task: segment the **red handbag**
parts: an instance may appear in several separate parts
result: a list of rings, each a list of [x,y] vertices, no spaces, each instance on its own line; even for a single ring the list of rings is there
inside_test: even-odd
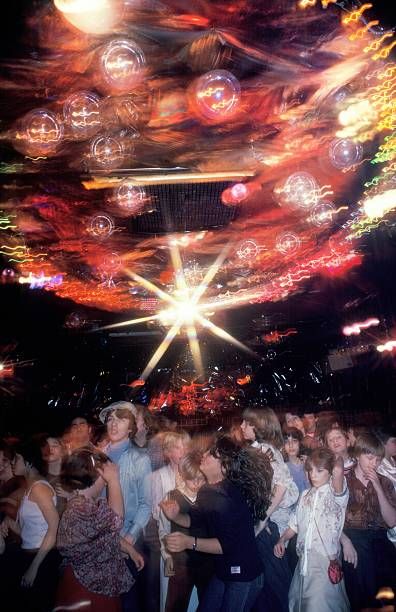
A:
[[[339,560],[338,559],[334,559],[329,561],[328,571],[328,575],[329,579],[332,584],[338,584],[343,578],[343,572],[341,564]]]
[[[332,584],[337,584],[341,582],[343,578],[343,572],[342,567],[340,562],[337,558],[335,559],[330,559],[330,556],[329,556],[320,532],[315,517],[314,520],[321,542],[324,549],[329,560],[329,564],[327,572],[329,579]]]

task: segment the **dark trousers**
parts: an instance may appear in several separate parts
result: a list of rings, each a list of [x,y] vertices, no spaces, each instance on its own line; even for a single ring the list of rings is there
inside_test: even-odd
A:
[[[11,547],[0,558],[0,595],[2,604],[6,605],[7,612],[49,612],[53,609],[59,576],[60,556],[56,549],[51,550],[46,556],[41,564],[32,587],[26,588],[21,586],[21,578],[29,567],[36,553],[25,551],[19,548]]]
[[[263,529],[256,539],[260,557],[263,566],[264,574],[264,587],[260,593],[253,610],[256,612],[288,612],[289,608],[288,599],[288,592],[291,584],[292,574],[286,556],[280,559],[274,555],[274,547],[279,538],[279,531],[277,526],[273,521],[269,520],[266,528]]]
[[[186,612],[188,607],[192,591],[195,585],[197,589],[198,598],[199,602],[203,601],[203,596],[213,575],[213,567],[212,563],[204,563],[199,567],[193,567],[185,565],[176,566],[175,571],[175,575],[170,577],[168,587],[165,612]]]
[[[357,552],[358,562],[356,570],[350,563],[343,562],[343,566],[346,590],[353,612],[357,612],[364,608],[379,607],[380,603],[376,596],[381,587],[391,587],[395,592],[396,588],[396,547],[387,539],[386,530],[382,529],[375,530],[371,529],[345,529],[344,531],[351,540]]]
[[[214,576],[211,580],[199,605],[198,612],[250,612],[259,593],[263,586],[263,576],[261,573],[257,578],[250,582],[240,582],[234,581],[225,582]]]

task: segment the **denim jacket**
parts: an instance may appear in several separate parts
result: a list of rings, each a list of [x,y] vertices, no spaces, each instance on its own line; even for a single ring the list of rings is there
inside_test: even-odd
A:
[[[120,473],[120,479],[121,487],[124,503],[124,524],[121,533],[122,536],[130,535],[136,541],[149,520],[151,513],[151,489],[150,485],[151,465],[149,457],[146,450],[139,448],[131,443],[128,447],[122,454],[118,462]]]

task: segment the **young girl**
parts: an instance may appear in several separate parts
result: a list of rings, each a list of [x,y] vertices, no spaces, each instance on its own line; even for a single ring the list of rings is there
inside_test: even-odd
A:
[[[304,459],[301,450],[303,437],[302,432],[297,429],[292,427],[284,428],[284,439],[283,454],[285,457],[286,464],[288,467],[292,477],[300,493],[309,487],[309,484],[305,470]]]
[[[272,553],[274,546],[278,540],[281,533],[287,528],[292,510],[298,499],[299,493],[298,489],[292,478],[288,467],[285,463],[280,451],[283,444],[282,430],[278,419],[274,411],[269,408],[253,408],[245,409],[241,426],[245,440],[250,442],[252,446],[269,457],[273,471],[271,504],[267,510],[267,518],[261,525],[261,530],[257,538],[257,543],[263,565],[265,569],[265,588],[260,595],[256,608],[260,610],[264,608],[270,612],[288,612],[288,600],[287,595],[292,577],[287,558],[275,558]]]
[[[170,554],[166,549],[164,539],[161,543],[161,553],[164,559],[166,574],[170,576],[166,604],[166,612],[185,612],[188,608],[194,585],[200,601],[214,570],[211,556],[196,552],[186,551]],[[205,482],[205,478],[200,469],[201,453],[194,451],[187,454],[179,465],[179,471],[182,480],[177,488],[168,493],[168,499],[177,501],[182,514],[188,514],[195,505],[198,491]],[[193,533],[171,522],[171,532],[179,531],[199,537],[203,537],[207,535],[205,530],[197,530]],[[164,516],[162,511],[160,517],[160,524]]]
[[[344,475],[342,458],[336,459],[330,450],[323,448],[313,450],[311,456],[306,459],[306,467],[312,487],[302,493],[295,512],[290,521],[288,529],[283,533],[273,550],[276,557],[283,557],[286,543],[297,533],[297,551],[299,559],[289,592],[289,612],[317,612],[319,606],[321,612],[347,612],[350,608],[346,593],[343,579],[334,585],[330,580],[328,573],[329,562],[339,558],[341,537],[349,494]]]

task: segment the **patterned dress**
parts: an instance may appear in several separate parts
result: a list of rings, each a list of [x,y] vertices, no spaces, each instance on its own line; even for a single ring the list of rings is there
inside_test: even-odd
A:
[[[69,500],[60,522],[57,539],[57,547],[64,559],[63,564],[69,585],[71,575],[88,592],[106,599],[117,598],[122,593],[129,591],[134,581],[121,554],[120,543],[120,533],[122,526],[122,519],[112,510],[105,499],[93,500],[80,495]],[[69,606],[73,600],[73,594],[67,593]],[[59,588],[62,593],[62,600],[67,589],[62,589],[62,583]],[[109,601],[108,610],[112,609]]]

